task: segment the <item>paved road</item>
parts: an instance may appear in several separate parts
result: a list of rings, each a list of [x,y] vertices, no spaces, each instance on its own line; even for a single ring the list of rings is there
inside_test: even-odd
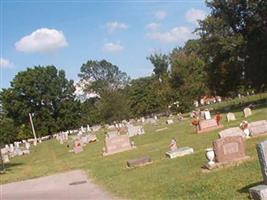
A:
[[[86,173],[80,170],[77,170],[68,172],[45,177],[19,182],[12,183],[3,185],[0,185],[0,199],[3,200],[89,200],[113,200],[114,198],[100,188],[89,180],[87,178]]]

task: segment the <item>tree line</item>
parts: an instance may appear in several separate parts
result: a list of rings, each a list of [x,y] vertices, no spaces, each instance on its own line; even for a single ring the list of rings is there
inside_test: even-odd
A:
[[[79,77],[85,93],[97,93],[95,97],[81,100],[75,96],[75,87],[73,81],[67,79],[63,70],[59,70],[54,66],[37,66],[18,73],[11,82],[11,87],[1,90],[0,97],[1,104],[0,121],[1,126],[0,135],[1,143],[8,143],[13,141],[32,137],[28,115],[32,112],[34,123],[38,137],[64,130],[73,129],[86,124],[110,123],[116,121],[150,115],[157,113],[180,112],[189,111],[193,105],[193,100],[198,100],[204,95],[217,95],[225,97],[232,97],[250,90],[257,92],[267,91],[267,1],[262,0],[252,1],[228,1],[214,0],[205,2],[212,12],[205,19],[199,22],[199,26],[195,31],[199,38],[187,41],[184,46],[175,48],[169,54],[155,53],[147,57],[154,66],[152,75],[131,80],[129,76],[115,65],[105,60],[89,60],[81,66]]]

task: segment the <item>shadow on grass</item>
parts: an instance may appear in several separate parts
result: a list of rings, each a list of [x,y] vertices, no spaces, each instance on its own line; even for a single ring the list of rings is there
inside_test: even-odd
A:
[[[249,193],[249,189],[253,187],[258,185],[263,184],[262,180],[261,182],[258,182],[250,184],[238,190],[239,193]]]
[[[12,171],[12,168],[18,166],[23,165],[23,163],[5,163],[4,166],[5,171]]]

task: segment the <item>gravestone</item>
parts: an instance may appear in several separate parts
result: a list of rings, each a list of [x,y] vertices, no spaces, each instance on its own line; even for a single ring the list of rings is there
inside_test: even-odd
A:
[[[100,130],[101,128],[101,126],[99,125],[95,125],[93,126],[92,126],[91,130],[94,132],[96,132]]]
[[[79,140],[75,140],[74,144],[74,148],[73,149],[74,153],[77,153],[75,154],[82,152],[83,151],[82,142]]]
[[[261,168],[261,170],[263,178],[265,184],[267,184],[267,140],[266,140],[262,142],[257,144],[256,147],[257,151],[260,164]]]
[[[175,122],[171,119],[168,119],[166,122],[166,124],[173,124]]]
[[[267,140],[266,140],[262,142],[261,142],[256,145],[257,152],[258,154],[258,158],[260,163],[264,184],[263,184],[250,188],[249,191],[251,198],[255,200],[266,200],[267,198],[267,160]]]
[[[127,162],[127,166],[130,167],[136,167],[143,166],[147,164],[150,164],[152,162],[150,157],[146,156],[145,157],[137,158],[138,159],[128,160]]]
[[[81,138],[81,142],[84,147],[89,141],[88,142],[88,137],[86,136],[82,136]]]
[[[227,120],[228,122],[231,121],[235,121],[236,119],[235,114],[233,113],[227,113],[226,118],[227,116]]]
[[[229,128],[219,132],[219,138],[222,138],[234,136],[238,136],[245,137],[245,135],[242,130],[243,129],[241,129],[238,127],[232,127],[234,128]]]
[[[249,191],[251,199],[256,200],[266,200],[267,198],[267,185],[259,185],[254,187],[253,187],[249,189]]]
[[[200,120],[198,125],[197,128],[197,133],[201,133],[210,131],[216,129],[223,128],[223,125],[218,125],[216,120],[215,119],[211,119],[209,120]]]
[[[227,137],[218,139],[213,142],[213,147],[215,155],[215,160],[219,163],[226,163],[239,160],[246,158],[245,151],[244,141],[242,137],[240,136],[234,136],[232,137]]]
[[[88,137],[88,142],[91,143],[89,142],[93,142],[97,141],[97,139],[96,135],[90,134],[86,137]]]
[[[193,148],[189,147],[181,147],[174,150],[170,151],[169,151],[165,153],[166,155],[167,156],[172,159],[178,157],[184,156],[190,154],[192,154],[194,152]]]
[[[31,143],[27,142],[25,144],[25,149],[28,150],[30,149],[30,144]]]
[[[211,116],[210,111],[204,111],[204,116],[205,120],[210,120],[211,118]]]
[[[107,136],[108,138],[112,138],[118,136],[119,135],[118,131],[109,131],[108,133],[107,131]]]
[[[145,129],[141,126],[128,126],[127,129],[127,133],[129,137],[135,136],[137,135],[141,135],[145,133],[144,130]]]
[[[133,144],[130,143],[130,139],[129,139],[128,135],[118,135],[111,138],[107,137],[105,139],[105,146],[103,154],[103,156],[109,155],[125,151],[130,150],[134,148],[135,148]]]
[[[157,123],[155,119],[153,118],[147,118],[145,121],[145,123],[156,124]]]
[[[145,118],[143,117],[141,117],[141,122],[144,123],[145,122]]]
[[[250,134],[253,138],[254,135],[254,137],[259,135],[267,133],[267,120],[259,120],[261,121],[252,122],[249,124]]]
[[[9,163],[10,162],[8,154],[2,154],[3,163]]]
[[[247,117],[252,115],[252,113],[251,109],[247,107],[248,108],[244,108],[243,113],[244,113],[244,117],[247,118]]]

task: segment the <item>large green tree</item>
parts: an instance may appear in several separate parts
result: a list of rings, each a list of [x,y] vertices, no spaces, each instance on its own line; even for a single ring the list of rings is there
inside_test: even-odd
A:
[[[266,78],[267,74],[267,56],[266,58],[267,50],[267,2],[262,0],[252,1],[240,1],[215,0],[211,1],[207,1],[207,6],[211,9],[211,13],[204,21],[200,22],[200,28],[198,31],[202,45],[203,54],[206,58],[210,80],[209,79],[210,86],[214,92],[223,95],[234,93],[236,93],[239,88],[243,88],[247,89],[252,88],[258,91],[266,90],[267,86],[267,82]]]
[[[81,66],[81,72],[79,76],[84,85],[84,93],[96,93],[100,96],[94,101],[88,101],[84,102],[91,107],[85,110],[84,111],[83,116],[87,116],[88,123],[99,122],[110,122],[127,118],[129,111],[127,107],[127,99],[125,95],[124,89],[129,83],[130,79],[128,75],[124,72],[120,71],[118,67],[109,62],[105,60],[98,61],[94,60],[90,60]]]
[[[36,67],[28,69],[17,74],[11,83],[11,87],[2,91],[1,94],[2,106],[7,113],[7,117],[13,119],[16,126],[24,125],[30,129],[29,122],[29,113],[33,113],[33,119],[37,134],[39,136],[52,133],[61,130],[77,127],[76,123],[79,115],[79,106],[75,105],[74,96],[74,89],[73,82],[66,79],[64,70],[58,70],[53,66],[48,66],[44,67],[40,66],[36,66]]]
[[[185,48],[177,48],[172,51],[170,56],[171,64],[171,76],[170,81],[172,85],[173,89],[175,93],[175,97],[180,103],[180,107],[182,111],[186,111],[193,105],[193,100],[197,100],[203,95],[208,93],[208,88],[206,83],[207,81],[207,75],[205,67],[205,62],[193,51],[189,49]]]
[[[162,79],[167,76],[169,64],[169,59],[167,55],[160,53],[153,53],[155,54],[151,54],[147,59],[152,63],[154,67],[153,72],[154,72],[156,77]]]

